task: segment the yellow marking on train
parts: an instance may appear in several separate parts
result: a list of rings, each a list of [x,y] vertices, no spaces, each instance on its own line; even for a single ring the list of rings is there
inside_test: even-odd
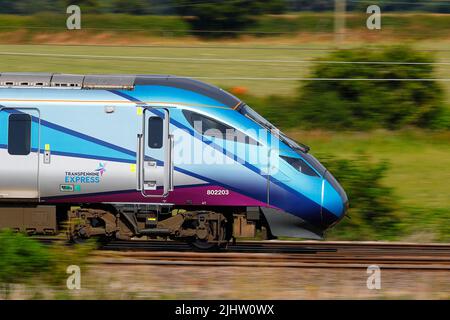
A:
[[[137,107],[136,110],[137,115],[140,116],[143,114],[143,108],[141,107]]]
[[[50,144],[45,144],[45,151],[50,151]]]
[[[132,172],[136,172],[136,164],[130,164],[130,171]]]
[[[45,99],[14,99],[0,98],[0,101],[5,102],[27,102],[38,103],[42,102],[55,103],[94,103],[115,104],[136,104],[135,102],[122,100],[78,100],[56,99],[51,100]],[[177,102],[153,101],[143,101],[139,104],[148,105],[159,105],[163,104],[176,107],[177,105],[182,106],[189,106],[211,108],[232,109],[228,107],[209,105],[203,104],[197,104]]]

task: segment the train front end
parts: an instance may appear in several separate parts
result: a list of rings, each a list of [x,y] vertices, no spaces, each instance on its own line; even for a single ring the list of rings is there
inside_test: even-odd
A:
[[[270,150],[277,150],[271,157],[271,169],[268,190],[268,207],[261,208],[273,236],[296,237],[314,239],[322,239],[325,231],[338,223],[345,215],[348,209],[348,198],[343,188],[337,180],[309,151],[309,147],[296,142],[288,137],[247,105],[242,105],[238,111],[264,128],[270,131],[271,138],[268,146]]]

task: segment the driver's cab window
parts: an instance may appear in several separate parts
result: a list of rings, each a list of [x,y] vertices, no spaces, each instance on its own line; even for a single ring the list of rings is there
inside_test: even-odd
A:
[[[224,140],[228,140],[250,144],[258,145],[258,142],[239,131],[230,126],[223,123],[219,121],[203,115],[198,113],[187,110],[183,110],[183,113],[187,120],[196,132],[204,136],[217,137],[217,132]]]

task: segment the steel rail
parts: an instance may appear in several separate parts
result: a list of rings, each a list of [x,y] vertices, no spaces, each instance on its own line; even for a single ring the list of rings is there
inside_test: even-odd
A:
[[[329,241],[240,241],[235,244],[229,244],[226,249],[215,252],[208,252],[196,251],[186,243],[172,241],[150,240],[139,240],[121,241],[117,240],[99,246],[99,250],[95,250],[91,256],[90,263],[95,264],[117,266],[125,265],[132,266],[166,265],[171,266],[234,267],[298,268],[314,268],[355,269],[366,268],[370,265],[376,265],[383,269],[405,269],[431,271],[450,271],[450,244],[442,243],[423,243],[375,242]],[[64,242],[63,238],[41,237],[35,238],[46,244],[58,242]]]
[[[332,241],[328,242],[308,241],[245,241],[229,245],[227,249],[221,252],[195,252],[186,244],[175,242],[149,241],[141,241],[116,241],[106,245],[101,250],[97,252],[92,262],[98,264],[117,265],[131,265],[135,266],[150,265],[221,267],[256,267],[279,268],[333,268],[337,269],[348,268],[366,268],[370,265],[376,265],[384,269],[406,269],[440,271],[450,271],[450,245],[434,243],[422,244],[410,243],[372,242],[352,242]]]

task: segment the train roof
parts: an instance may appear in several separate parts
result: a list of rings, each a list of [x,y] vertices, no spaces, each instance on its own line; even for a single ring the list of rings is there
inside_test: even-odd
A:
[[[59,88],[95,90],[128,90],[132,91],[137,86],[153,85],[158,86],[168,86],[195,92],[209,97],[218,101],[229,107],[234,107],[240,103],[240,100],[231,94],[217,87],[194,79],[169,75],[85,75],[71,74],[49,73],[0,73],[0,87],[13,88]]]

